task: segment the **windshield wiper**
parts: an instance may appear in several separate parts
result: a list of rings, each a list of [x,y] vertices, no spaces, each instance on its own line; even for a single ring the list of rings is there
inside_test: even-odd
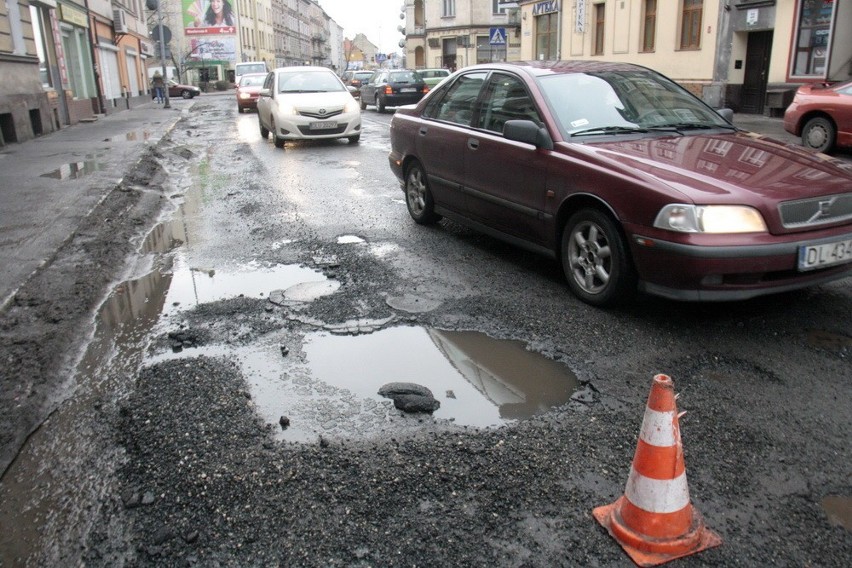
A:
[[[605,126],[603,127],[595,127],[571,133],[571,136],[579,136],[599,134],[614,134],[637,133],[649,132],[646,128],[619,126]]]
[[[682,122],[680,123],[673,123],[657,124],[646,127],[650,130],[667,130],[674,129],[679,131],[682,130],[702,130],[720,128],[736,130],[736,127],[730,125],[726,125],[711,123],[696,123]]]

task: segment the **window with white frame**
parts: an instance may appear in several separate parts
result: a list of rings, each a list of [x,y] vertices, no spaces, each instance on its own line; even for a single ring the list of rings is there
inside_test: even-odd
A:
[[[501,15],[506,13],[506,8],[502,6],[500,0],[492,0],[492,14],[499,14]]]

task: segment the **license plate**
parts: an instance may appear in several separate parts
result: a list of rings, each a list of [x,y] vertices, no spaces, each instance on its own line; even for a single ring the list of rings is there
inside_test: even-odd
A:
[[[405,93],[410,93],[415,92],[418,90],[415,88],[402,88],[401,87],[400,92]]]
[[[846,239],[840,241],[817,245],[807,245],[799,247],[798,268],[801,272],[845,263],[852,262],[852,239]]]
[[[334,121],[325,121],[321,122],[313,122],[309,123],[309,128],[312,130],[330,129],[334,129],[338,127],[338,123]]]

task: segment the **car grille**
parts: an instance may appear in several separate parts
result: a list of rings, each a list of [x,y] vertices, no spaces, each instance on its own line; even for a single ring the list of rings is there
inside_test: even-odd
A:
[[[299,126],[298,128],[300,132],[304,135],[329,135],[340,134],[346,131],[347,124],[344,124],[334,129],[312,129],[308,126]]]
[[[303,111],[298,111],[301,116],[320,119],[325,119],[334,117],[339,115],[343,113],[343,109],[337,109],[335,110],[327,111],[322,114],[313,112]]]
[[[781,215],[782,223],[785,228],[791,229],[812,226],[816,226],[845,221],[852,219],[852,193],[843,194],[785,202],[779,205],[779,211]]]

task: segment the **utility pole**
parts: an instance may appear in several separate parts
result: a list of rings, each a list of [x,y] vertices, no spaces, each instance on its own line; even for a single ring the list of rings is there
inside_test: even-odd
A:
[[[165,100],[163,108],[170,108],[169,89],[169,79],[167,74],[167,70],[165,52],[165,43],[163,33],[163,21],[161,5],[161,1],[157,0],[158,26],[161,62],[162,66],[162,72],[165,85],[164,87],[165,93],[164,92]]]

